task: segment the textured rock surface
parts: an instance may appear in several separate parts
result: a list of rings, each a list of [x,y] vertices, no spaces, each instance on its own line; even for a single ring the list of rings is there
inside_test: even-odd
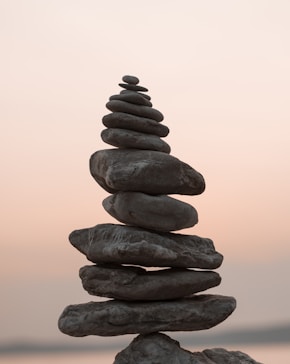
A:
[[[198,215],[196,210],[190,205],[186,203],[165,195],[154,196],[138,192],[119,192],[107,197],[103,202],[103,207],[108,213],[119,221],[128,225],[132,225],[148,229],[166,232],[180,230],[194,226],[198,221]]]
[[[228,351],[224,349],[208,349],[201,352],[196,352],[192,353],[181,348],[178,342],[161,333],[153,333],[155,334],[140,335],[131,342],[131,344],[117,355],[113,364],[193,364],[260,364],[245,354],[239,351]]]
[[[154,120],[158,122],[161,122],[164,118],[163,114],[159,111],[151,107],[150,107],[143,105],[138,105],[130,103],[125,101],[119,100],[112,100],[108,102],[107,102],[106,106],[109,111],[126,113]]]
[[[89,260],[95,263],[106,263],[131,264],[144,266],[194,268],[213,269],[218,268],[221,264],[223,259],[222,255],[215,251],[213,243],[210,239],[200,237],[193,235],[186,235],[170,233],[161,233],[145,230],[140,228],[121,225],[109,224],[100,224],[91,228],[76,230],[71,233],[69,237],[71,244],[81,252],[85,254]]]
[[[151,98],[148,94],[141,93],[143,92],[138,92],[130,90],[125,90],[127,89],[123,90],[119,93],[121,94],[136,93],[142,96],[148,100],[149,100],[150,102]]]
[[[164,141],[159,137],[155,135],[147,134],[131,130],[115,128],[109,128],[102,131],[101,137],[104,142],[117,147],[124,148],[128,148],[145,149],[158,151],[166,153],[170,153],[170,146]]]
[[[194,195],[201,194],[205,188],[205,182],[201,174],[187,164],[168,154],[155,151],[147,150],[108,149],[98,151],[91,156],[90,161],[90,171],[95,180],[108,192],[113,193],[120,191],[134,191],[152,194],[179,194]]]
[[[148,91],[148,89],[142,86],[131,84],[118,83],[120,84],[118,85],[127,90],[137,91],[141,91],[146,92]]]
[[[220,284],[221,279],[218,273],[210,271],[198,271],[183,269],[167,269],[155,271],[147,271],[141,267],[127,266],[109,265],[95,266],[85,266],[80,269],[80,275],[84,289],[93,295],[118,299],[123,300],[163,300],[181,298],[210,288]]]
[[[109,128],[119,128],[138,131],[142,132],[156,135],[162,137],[168,136],[169,131],[168,127],[154,120],[125,113],[119,112],[115,112],[110,114],[106,115],[102,118],[102,121],[105,126]]]
[[[114,300],[103,302],[91,302],[83,304],[73,305],[68,306],[63,312],[59,319],[59,329],[64,333],[73,336],[85,336],[89,335],[110,336],[139,333],[149,333],[161,331],[193,331],[207,329],[212,327],[222,322],[232,313],[236,306],[236,302],[234,298],[225,296],[215,295],[194,295],[193,297],[167,301],[136,302]]]

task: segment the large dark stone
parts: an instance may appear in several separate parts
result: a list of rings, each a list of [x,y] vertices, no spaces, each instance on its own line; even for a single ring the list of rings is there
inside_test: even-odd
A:
[[[161,233],[145,230],[140,228],[121,225],[109,224],[100,224],[95,227],[73,231],[70,235],[69,239],[72,245],[86,256],[91,261],[95,263],[106,263],[131,264],[152,267],[171,267],[190,268],[213,269],[218,268],[221,264],[223,259],[222,255],[215,251],[213,243],[210,239],[200,237],[193,235],[186,235],[170,233]]]
[[[121,112],[113,112],[113,113],[106,115],[102,118],[102,121],[105,126],[109,128],[119,128],[137,131],[156,135],[162,137],[166,137],[169,132],[169,128],[166,126],[154,120]]]
[[[122,149],[109,149],[98,151],[91,156],[90,161],[90,171],[95,180],[107,191],[111,193],[122,191],[132,191],[141,192],[149,194],[173,194],[196,195],[201,194],[205,188],[205,182],[202,175],[187,164],[172,156],[165,153],[150,150]]]
[[[148,229],[166,232],[180,230],[194,226],[198,221],[198,215],[196,210],[190,205],[186,203],[165,195],[160,195],[154,196],[138,192],[119,192],[107,197],[103,202],[103,207],[108,213],[119,221],[128,225],[132,225]]]
[[[96,265],[92,266],[85,266],[80,269],[80,276],[84,289],[93,295],[131,301],[136,300],[146,300],[144,301],[175,299],[191,295],[195,293],[203,291],[220,284],[221,278],[218,273],[211,271],[197,271],[178,268],[165,269],[156,271],[147,271],[140,267],[132,266],[110,265]]]
[[[246,354],[239,351],[228,351],[225,349],[220,348],[212,349],[207,349],[202,352],[196,352],[192,353],[186,350],[181,348],[179,343],[168,336],[160,333],[152,333],[154,334],[140,335],[133,340],[130,345],[118,354],[117,355],[113,364],[194,364],[261,364],[252,359]]]
[[[227,318],[234,310],[236,306],[236,302],[234,298],[220,295],[194,295],[194,296],[177,300],[144,302],[143,301],[135,302],[114,300],[103,302],[91,302],[83,304],[71,305],[65,308],[58,322],[60,330],[64,333],[69,335],[78,337],[91,335],[110,336],[139,333],[146,334],[161,331],[194,331],[208,329],[219,324]]]
[[[101,137],[104,142],[117,147],[124,148],[142,149],[149,150],[153,150],[162,152],[166,153],[170,153],[170,146],[156,135],[143,133],[131,130],[116,128],[110,128],[102,130]]]

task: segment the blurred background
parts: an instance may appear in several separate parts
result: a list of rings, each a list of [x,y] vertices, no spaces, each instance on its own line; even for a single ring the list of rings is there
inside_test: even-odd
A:
[[[90,155],[97,150],[109,148],[100,138],[102,116],[110,112],[104,108],[109,96],[120,92],[119,82],[124,74],[139,76],[140,84],[148,88],[154,106],[165,115],[164,124],[170,128],[170,133],[165,140],[171,145],[172,155],[189,164],[203,174],[208,187],[202,195],[177,197],[193,205],[199,213],[199,225],[179,232],[199,235],[213,239],[216,249],[225,256],[220,272],[222,284],[209,292],[235,296],[238,304],[236,311],[222,324],[206,333],[193,334],[198,345],[206,344],[212,334],[215,338],[230,333],[251,332],[254,343],[264,333],[283,345],[289,356],[290,298],[289,288],[290,258],[289,230],[290,202],[289,186],[290,178],[290,117],[289,100],[290,92],[289,1],[251,0],[162,1],[42,0],[0,0],[1,77],[0,90],[1,140],[0,147],[1,169],[1,254],[0,277],[1,283],[0,346],[7,362],[13,362],[12,354],[23,348],[62,345],[95,345],[100,349],[120,343],[120,349],[131,341],[132,337],[74,339],[61,334],[57,328],[58,317],[68,304],[99,300],[83,291],[78,274],[79,268],[87,263],[86,259],[69,244],[67,237],[72,230],[116,221],[103,210],[101,202],[108,195],[90,176],[88,162]],[[268,358],[279,351],[268,346]],[[191,332],[182,337],[190,347]],[[172,332],[171,337],[181,337]]]

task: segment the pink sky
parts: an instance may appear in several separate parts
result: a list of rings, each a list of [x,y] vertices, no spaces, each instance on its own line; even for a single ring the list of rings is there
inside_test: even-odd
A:
[[[125,0],[120,2],[67,0],[37,1],[2,0],[0,6],[1,71],[1,200],[2,212],[0,277],[2,289],[1,331],[0,342],[19,338],[65,340],[55,327],[58,317],[65,305],[92,300],[82,289],[77,270],[88,262],[68,244],[67,236],[72,230],[115,221],[102,209],[101,202],[107,195],[89,175],[88,160],[93,151],[109,147],[102,142],[99,135],[102,128],[101,117],[110,111],[104,108],[109,96],[120,91],[118,84],[124,74],[135,74],[149,90],[154,106],[166,116],[163,123],[171,129],[166,140],[172,147],[171,154],[194,167],[204,175],[207,185],[206,191],[200,196],[176,197],[191,203],[199,211],[199,225],[183,232],[212,238],[218,251],[226,257],[220,272],[224,281],[213,292],[236,296],[239,308],[220,328],[225,329],[250,325],[266,325],[289,320],[290,232],[289,228],[290,206],[289,188],[290,178],[290,111],[289,107],[290,61],[290,3],[286,1],[249,0],[237,1],[152,1],[140,2]]]

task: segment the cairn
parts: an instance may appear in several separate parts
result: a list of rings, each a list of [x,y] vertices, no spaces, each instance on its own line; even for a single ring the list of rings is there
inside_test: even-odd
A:
[[[173,194],[188,195],[199,195],[205,190],[205,183],[201,174],[187,164],[170,155],[170,146],[162,139],[168,135],[169,129],[164,125],[162,113],[152,107],[151,98],[146,94],[147,88],[140,86],[138,78],[133,76],[124,76],[120,85],[123,90],[119,94],[111,96],[106,106],[112,112],[101,119],[107,128],[100,134],[104,142],[116,148],[97,151],[90,159],[90,171],[97,183],[111,195],[103,200],[103,208],[122,224],[99,224],[93,227],[74,231],[69,236],[70,243],[95,264],[80,268],[80,276],[84,288],[89,294],[112,299],[101,302],[93,302],[67,306],[58,320],[59,329],[66,334],[78,337],[90,335],[111,336],[130,334],[140,334],[128,347],[116,356],[114,364],[159,363],[173,364],[178,363],[257,363],[245,354],[218,349],[206,350],[201,353],[191,353],[180,348],[179,343],[159,332],[205,330],[217,325],[226,319],[235,309],[237,303],[233,297],[209,294],[195,294],[219,285],[221,281],[219,274],[213,271],[222,264],[223,256],[215,250],[213,242],[207,238],[173,232],[194,226],[198,221],[198,214],[193,206],[169,196]],[[157,267],[162,269],[154,270],[143,267]]]

